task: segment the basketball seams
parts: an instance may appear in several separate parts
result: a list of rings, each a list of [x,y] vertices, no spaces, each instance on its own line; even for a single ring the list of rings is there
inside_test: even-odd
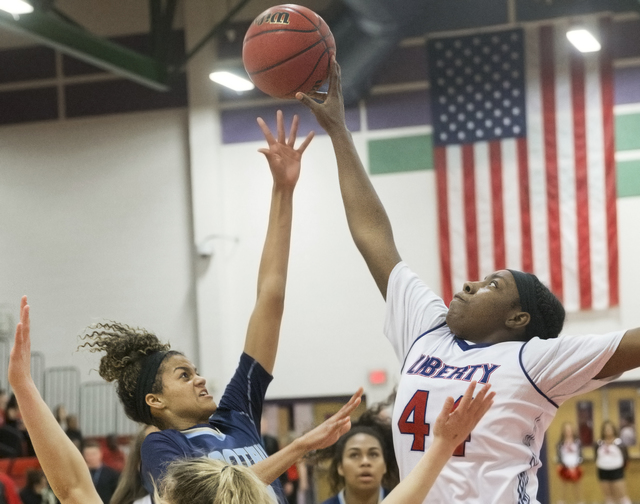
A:
[[[325,41],[323,36],[323,39],[319,40],[312,45],[307,47],[302,51],[291,56],[283,60],[278,61],[277,63],[265,68],[255,71],[249,73],[250,77],[267,71],[277,67],[290,61],[305,53],[321,44]],[[321,58],[327,51],[325,50],[320,57]]]
[[[330,53],[330,51],[328,47],[327,48],[318,59],[313,69],[312,70],[303,82],[296,88],[288,93],[286,94],[289,95],[295,95],[302,87],[313,75],[326,54]]]
[[[317,25],[304,13],[303,12],[291,7],[287,7],[289,8],[294,12],[298,13],[299,14],[304,18],[308,20],[318,31],[321,26],[321,22],[319,20]]]

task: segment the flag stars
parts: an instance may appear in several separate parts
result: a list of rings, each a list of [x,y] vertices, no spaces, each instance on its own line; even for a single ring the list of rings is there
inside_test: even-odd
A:
[[[431,62],[437,69],[433,78],[434,136],[439,144],[471,142],[478,140],[489,141],[499,137],[520,135],[524,132],[524,91],[522,78],[524,70],[522,37],[518,29],[499,33],[457,37],[434,41],[429,46]]]

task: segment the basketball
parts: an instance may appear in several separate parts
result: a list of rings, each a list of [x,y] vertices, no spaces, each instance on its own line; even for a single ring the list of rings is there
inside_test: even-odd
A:
[[[256,87],[268,95],[278,98],[294,98],[297,92],[307,93],[318,89],[328,77],[331,57],[336,51],[334,38],[326,22],[318,15],[308,8],[293,4],[284,4],[269,8],[257,17],[248,29],[244,39],[242,56],[245,69]]]

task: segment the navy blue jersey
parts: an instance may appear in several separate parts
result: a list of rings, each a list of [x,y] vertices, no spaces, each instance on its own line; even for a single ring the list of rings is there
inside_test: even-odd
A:
[[[153,495],[153,481],[159,482],[167,465],[174,460],[202,457],[222,460],[232,464],[252,465],[268,457],[261,443],[259,428],[265,394],[272,377],[260,364],[248,355],[243,352],[238,368],[226,389],[216,411],[209,419],[209,424],[200,424],[185,430],[168,429],[149,434],[143,443],[141,450],[142,458],[141,471],[144,487]],[[271,486],[281,503],[287,503],[280,484],[277,479]]]

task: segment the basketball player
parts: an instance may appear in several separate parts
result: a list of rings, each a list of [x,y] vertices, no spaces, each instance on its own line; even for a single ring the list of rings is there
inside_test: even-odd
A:
[[[258,273],[256,304],[249,320],[244,347],[238,366],[218,405],[207,390],[205,382],[189,359],[179,352],[173,351],[153,333],[114,322],[97,324],[89,329],[84,346],[95,352],[105,352],[100,361],[99,372],[104,379],[117,382],[118,395],[129,418],[143,424],[156,426],[159,430],[148,435],[142,445],[141,473],[145,489],[153,495],[153,482],[161,479],[167,466],[176,459],[205,457],[222,460],[228,463],[251,466],[268,457],[261,444],[259,429],[264,397],[272,376],[278,345],[280,327],[283,314],[291,231],[294,191],[300,174],[302,154],[313,138],[313,131],[295,148],[298,123],[298,117],[294,115],[288,139],[286,138],[283,114],[277,111],[277,132],[275,137],[261,118],[257,119],[269,146],[260,150],[267,159],[273,180],[273,185],[268,227]],[[277,478],[290,464],[260,477],[269,482],[282,503],[286,502]]]
[[[306,450],[325,447],[333,443],[350,429],[350,415],[359,404],[362,388],[336,414],[277,453],[249,468],[241,464],[231,465],[227,462],[206,457],[177,459],[170,464],[163,481],[154,481],[154,494],[157,504],[275,504],[267,489],[266,482],[273,479],[302,456]],[[30,372],[30,309],[25,295],[21,300],[20,321],[16,327],[15,342],[10,355],[8,378],[20,406],[23,420],[32,440],[36,453],[50,484],[61,504],[101,504],[102,500],[97,493],[82,455],[62,429],[38,392]],[[485,386],[473,397],[476,384],[475,380],[466,389],[463,397],[455,409],[453,397],[447,398],[434,426],[434,442],[430,450],[426,452],[413,472],[384,500],[384,504],[419,504],[432,486],[435,479],[460,440],[465,438],[492,405],[495,393],[489,391],[490,385]],[[156,484],[160,486],[160,495],[157,491]]]
[[[297,98],[310,109],[330,137],[336,154],[341,192],[351,234],[387,304],[384,330],[402,364],[401,375],[393,416],[394,442],[401,478],[406,476],[432,442],[432,426],[445,395],[460,396],[470,380],[492,384],[496,394],[496,403],[446,465],[425,503],[537,503],[537,472],[541,465],[539,457],[544,435],[560,404],[568,398],[600,387],[624,371],[640,366],[640,329],[615,332],[600,336],[559,336],[564,320],[564,309],[554,295],[531,274],[508,270],[498,271],[481,280],[466,282],[449,307],[410,270],[398,253],[388,217],[365,171],[345,123],[339,66],[333,58],[328,93],[297,94]]]

